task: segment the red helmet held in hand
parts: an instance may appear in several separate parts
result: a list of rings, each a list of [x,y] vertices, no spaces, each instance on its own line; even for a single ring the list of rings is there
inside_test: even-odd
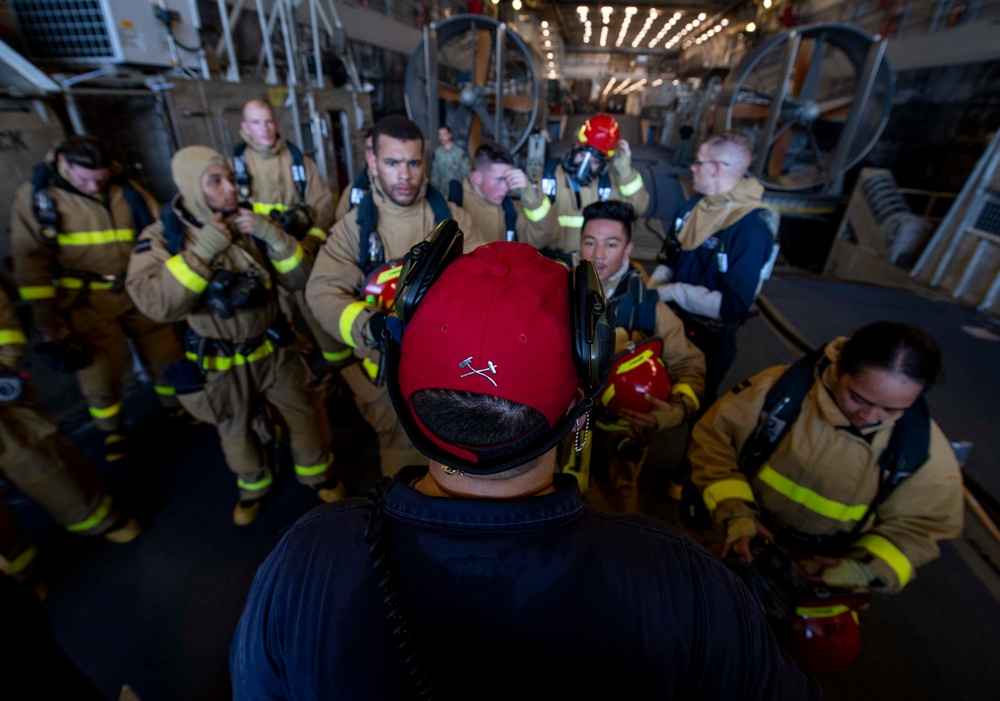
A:
[[[365,281],[361,291],[363,300],[377,307],[379,311],[390,312],[394,302],[398,281],[402,267],[402,261],[392,261],[382,265],[374,270]]]
[[[618,355],[613,362],[605,388],[600,396],[600,402],[618,416],[623,409],[639,412],[649,412],[653,406],[644,398],[647,393],[659,399],[666,401],[670,395],[671,383],[667,369],[662,360],[663,344],[658,337],[646,340]]]
[[[581,144],[590,146],[598,150],[606,157],[613,157],[620,138],[619,126],[615,119],[609,115],[603,113],[594,116],[587,120],[578,132],[578,138]]]

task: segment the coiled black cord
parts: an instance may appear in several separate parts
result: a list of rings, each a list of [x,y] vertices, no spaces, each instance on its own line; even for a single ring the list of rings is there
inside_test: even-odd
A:
[[[391,478],[385,477],[370,490],[365,508],[367,524],[364,539],[369,546],[369,554],[372,560],[372,567],[378,581],[377,585],[391,630],[391,634],[406,677],[415,693],[415,698],[425,701],[432,701],[437,698],[437,692],[417,638],[410,625],[410,618],[401,589],[398,565],[393,558],[392,542],[387,529],[387,521],[384,517],[383,498]]]

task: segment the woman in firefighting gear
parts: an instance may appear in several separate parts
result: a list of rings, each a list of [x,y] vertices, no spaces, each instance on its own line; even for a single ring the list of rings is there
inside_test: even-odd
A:
[[[14,310],[5,294],[0,289],[0,475],[46,509],[53,519],[69,531],[81,535],[102,535],[111,542],[123,543],[131,541],[141,532],[140,524],[120,511],[103,488],[99,475],[74,446],[57,434],[57,425],[42,412],[32,389],[16,371],[26,347],[26,339],[17,321]],[[16,580],[25,580],[34,573],[37,550],[13,518],[0,494],[0,571]]]
[[[127,287],[139,307],[156,320],[188,322],[184,344],[187,360],[173,367],[180,402],[192,415],[217,427],[228,466],[236,474],[240,497],[232,515],[237,526],[249,524],[257,517],[273,480],[272,469],[251,427],[263,406],[275,409],[288,426],[296,479],[316,489],[324,502],[342,498],[345,489],[332,469],[331,440],[325,410],[314,388],[314,380],[300,352],[283,346],[287,343],[276,299],[275,284],[294,291],[305,286],[310,264],[300,244],[266,217],[238,207],[233,174],[222,155],[206,147],[191,146],[176,152],[171,167],[179,193],[160,221],[144,230],[130,262]]]
[[[917,568],[939,556],[938,540],[956,537],[963,528],[962,482],[956,459],[944,434],[929,417],[923,394],[941,375],[941,355],[935,340],[919,329],[894,322],[876,322],[827,345],[805,368],[796,399],[792,371],[780,366],[763,371],[722,397],[695,426],[688,455],[692,466],[692,477],[716,526],[726,532],[722,555],[732,552],[751,561],[750,540],[757,534],[790,550],[808,571],[830,586],[871,588],[894,593],[911,581]],[[783,438],[766,442],[787,425]],[[787,413],[789,405],[800,407],[797,416]]]
[[[525,206],[524,214],[529,221],[530,241],[546,241],[546,247],[568,253],[578,251],[583,220],[583,208],[595,202],[615,199],[629,202],[640,216],[647,210],[650,198],[640,174],[632,166],[630,145],[626,140],[620,139],[619,124],[608,114],[598,114],[587,120],[577,133],[578,144],[565,154],[562,160],[552,159],[545,166],[542,182],[543,197],[540,204],[534,207]]]
[[[139,356],[154,378],[154,387],[163,405],[170,409],[178,408],[173,388],[163,375],[164,367],[182,357],[172,329],[143,316],[123,289],[126,269],[138,233],[159,216],[159,205],[139,186],[122,174],[103,143],[91,137],[74,136],[56,150],[52,159],[35,167],[31,182],[21,186],[15,196],[10,219],[14,276],[21,298],[31,303],[34,320],[49,360],[59,369],[74,371],[96,427],[105,432],[106,460],[125,458],[124,436],[120,432],[122,424],[122,379],[129,355],[125,337],[131,340]]]

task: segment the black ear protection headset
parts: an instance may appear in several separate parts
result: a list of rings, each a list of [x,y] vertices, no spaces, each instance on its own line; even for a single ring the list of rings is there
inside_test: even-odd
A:
[[[377,327],[386,369],[386,385],[394,407],[409,438],[421,452],[436,461],[478,475],[495,474],[532,460],[554,447],[574,426],[577,420],[590,410],[610,371],[615,349],[615,316],[604,296],[600,280],[592,263],[583,260],[571,271],[570,286],[571,328],[574,362],[586,397],[551,429],[546,425],[514,444],[491,448],[462,448],[476,455],[477,460],[473,462],[447,452],[424,434],[402,395],[398,375],[401,342],[406,323],[412,319],[423,297],[451,261],[462,254],[464,235],[455,220],[445,220],[432,231],[426,240],[414,246],[404,259],[394,302],[398,325],[385,318]]]

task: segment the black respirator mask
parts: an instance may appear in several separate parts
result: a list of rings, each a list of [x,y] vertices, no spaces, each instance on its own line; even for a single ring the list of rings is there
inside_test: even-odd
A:
[[[587,145],[580,145],[570,150],[563,158],[562,165],[565,171],[580,185],[588,185],[593,179],[607,173],[609,162],[606,156],[594,147]],[[577,155],[582,153],[584,158],[578,163],[574,163]],[[597,168],[593,168],[594,163],[599,164]]]

